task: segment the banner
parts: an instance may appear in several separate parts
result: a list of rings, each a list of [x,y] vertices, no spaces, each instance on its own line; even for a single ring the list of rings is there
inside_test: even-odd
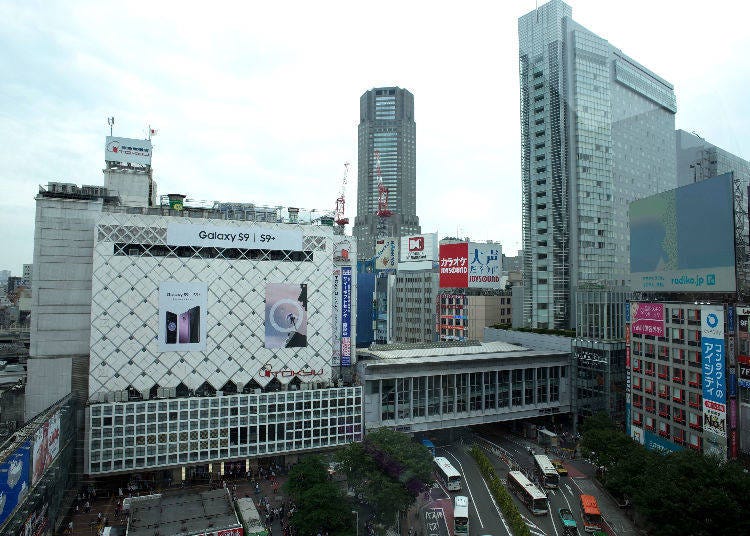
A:
[[[379,270],[396,269],[399,257],[398,252],[398,246],[395,238],[388,238],[386,239],[377,239],[375,245],[375,269]]]
[[[658,337],[665,337],[665,308],[663,303],[632,302],[630,308],[630,312],[632,328],[632,334],[647,335]]]
[[[702,305],[701,310],[702,377],[703,402],[704,451],[726,460],[727,435],[726,416],[726,374],[724,336],[724,310],[723,306]]]
[[[211,225],[197,224],[169,223],[167,227],[167,244],[173,246],[185,246],[250,249],[303,251],[303,234],[301,230],[281,230],[267,227],[249,226],[232,226],[220,227]]]
[[[22,530],[19,534],[19,536],[41,536],[47,533],[48,522],[48,518],[47,514],[48,510],[48,505],[46,502],[40,509],[33,511],[26,521]]]
[[[352,267],[343,267],[341,276],[342,278],[342,309],[341,319],[342,324],[341,339],[341,366],[351,366],[351,332],[352,282]]]
[[[34,436],[33,451],[33,462],[32,485],[34,485],[40,480],[44,473],[51,465],[59,453],[60,429],[60,414],[57,412],[37,430]]]
[[[25,441],[18,449],[8,456],[0,466],[0,526],[14,512],[18,504],[23,501],[29,489],[30,452],[33,444],[29,441]]]
[[[159,284],[159,352],[176,351],[205,351],[206,347],[207,284],[203,282],[183,282],[167,281]]]
[[[333,271],[333,303],[332,326],[332,332],[333,336],[331,366],[341,366],[341,344],[342,322],[342,315],[341,311],[342,305],[342,288],[341,268],[336,267]]]
[[[265,349],[307,347],[307,284],[267,283],[265,291]]]

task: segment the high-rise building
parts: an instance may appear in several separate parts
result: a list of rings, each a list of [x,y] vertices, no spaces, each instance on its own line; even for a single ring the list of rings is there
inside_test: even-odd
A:
[[[532,327],[566,329],[576,326],[576,290],[579,285],[623,285],[628,277],[628,202],[676,187],[673,151],[675,102],[673,86],[573,20],[571,7],[561,0],[553,0],[519,18],[523,205],[522,209],[524,268],[524,324]]]
[[[414,96],[407,90],[396,87],[385,87],[368,90],[360,97],[360,122],[358,130],[358,179],[357,212],[353,233],[357,240],[357,249],[360,261],[370,259],[375,254],[374,241],[378,235],[399,237],[420,232],[419,220],[416,214],[416,126],[414,118]],[[379,179],[388,190],[387,208],[394,213],[387,219],[386,228],[378,232]]]

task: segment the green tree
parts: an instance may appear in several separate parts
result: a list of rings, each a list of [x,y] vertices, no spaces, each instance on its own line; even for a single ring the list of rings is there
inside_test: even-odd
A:
[[[320,457],[314,456],[308,456],[303,458],[290,470],[288,479],[284,486],[284,490],[296,504],[297,509],[292,517],[291,522],[301,536],[315,535],[322,531],[326,531],[334,535],[354,534],[353,521],[350,509],[342,490],[331,481],[328,474],[326,465]]]
[[[381,428],[368,434],[362,443],[351,443],[338,452],[337,459],[341,463],[340,470],[346,474],[350,486],[357,494],[361,494],[374,509],[380,522],[391,523],[397,512],[407,509],[413,504],[417,496],[432,483],[432,457],[428,450],[405,434],[386,428]]]

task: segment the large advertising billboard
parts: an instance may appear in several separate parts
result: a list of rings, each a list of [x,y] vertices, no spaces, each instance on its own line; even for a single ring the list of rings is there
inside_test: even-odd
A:
[[[301,251],[303,247],[303,234],[301,230],[295,229],[275,229],[267,227],[247,226],[229,226],[221,227],[213,225],[173,223],[168,223],[167,228],[167,244],[175,246],[209,247],[224,248],[253,249],[280,250]]]
[[[29,481],[31,441],[25,441],[18,449],[8,456],[4,462],[0,465],[0,526],[13,513],[18,504],[22,502],[30,487]]]
[[[701,305],[702,390],[703,398],[703,411],[704,451],[726,459],[727,433],[726,418],[727,414],[725,350],[724,307],[712,305]]]
[[[401,237],[400,258],[400,262],[404,263],[411,262],[436,261],[437,239],[437,233],[425,234]]]
[[[110,162],[118,162],[124,164],[135,164],[143,166],[151,166],[152,145],[150,140],[144,140],[107,136],[105,144],[105,161]]]
[[[398,249],[398,245],[395,238],[386,238],[382,239],[377,239],[375,245],[375,270],[381,270],[396,269],[399,257]]]
[[[736,288],[735,267],[735,228],[732,173],[719,176],[635,201],[630,204],[630,268],[632,290],[639,291],[689,292],[693,291],[712,292],[734,292]]]
[[[497,289],[501,288],[502,264],[502,252],[501,245],[496,243],[463,243],[441,244],[439,264],[441,288],[486,288]]]
[[[630,305],[630,312],[632,327],[632,334],[647,335],[661,337],[665,337],[665,308],[663,303],[633,302]]]
[[[342,311],[341,319],[342,323],[341,340],[341,366],[351,366],[351,321],[352,299],[352,267],[342,267],[342,296],[341,294],[342,303],[341,311]]]
[[[207,284],[203,282],[184,282],[166,281],[159,284],[159,352],[176,351],[186,352],[199,351],[205,351],[206,347],[207,325],[206,317],[207,311]]]
[[[308,320],[307,303],[307,284],[267,283],[265,291],[265,348],[298,348],[307,346],[307,324]]]
[[[41,478],[46,470],[53,462],[59,453],[60,431],[60,414],[57,412],[37,430],[34,436],[33,449],[33,462],[32,485],[35,485]]]

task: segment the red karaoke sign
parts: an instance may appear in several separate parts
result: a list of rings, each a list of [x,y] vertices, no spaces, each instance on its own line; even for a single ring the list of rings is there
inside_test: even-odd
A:
[[[468,254],[468,243],[464,242],[463,243],[447,244],[441,244],[439,250],[440,288],[466,288],[468,285],[469,263]]]

